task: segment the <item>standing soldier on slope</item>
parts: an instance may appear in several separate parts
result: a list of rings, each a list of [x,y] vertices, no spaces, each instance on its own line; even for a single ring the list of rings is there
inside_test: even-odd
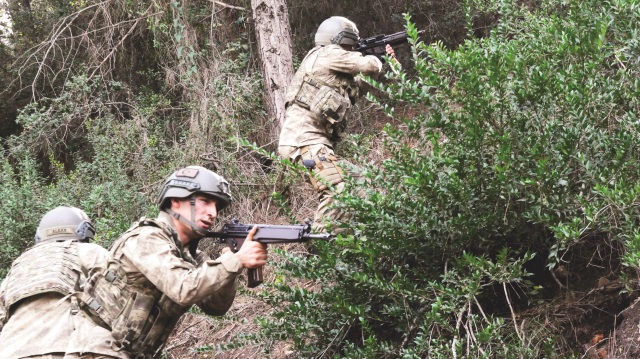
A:
[[[86,359],[129,358],[110,347],[109,342],[111,335],[109,330],[94,325],[92,320],[79,310],[76,297],[70,295],[79,291],[90,270],[105,266],[109,258],[109,252],[97,244],[87,243],[94,237],[94,228],[86,214],[82,210],[72,207],[58,207],[45,214],[40,223],[35,236],[35,246],[28,249],[14,261],[9,273],[0,286],[0,359],[34,358],[61,359],[81,358]],[[86,342],[81,339],[89,334],[94,340]]]
[[[164,183],[157,201],[161,211],[156,219],[142,218],[113,243],[110,251],[112,258],[106,270],[94,272],[85,288],[83,305],[96,321],[96,325],[103,325],[111,328],[113,337],[112,346],[134,358],[151,358],[160,357],[162,349],[179,318],[195,303],[207,314],[220,316],[225,314],[233,302],[236,291],[236,279],[243,268],[258,268],[266,264],[267,254],[266,245],[252,240],[257,228],[252,229],[238,253],[226,252],[214,261],[196,248],[198,240],[204,236],[213,224],[219,212],[228,206],[232,200],[228,182],[214,172],[199,166],[189,166],[173,173]],[[91,341],[96,340],[88,334],[84,340]]]
[[[344,190],[343,170],[338,165],[345,168],[353,165],[334,154],[334,146],[338,139],[339,132],[346,127],[345,118],[358,97],[364,93],[361,89],[362,81],[357,75],[377,75],[382,72],[382,63],[376,56],[364,56],[359,52],[353,51],[359,40],[359,33],[355,23],[343,17],[335,16],[322,22],[315,36],[315,46],[304,58],[287,91],[285,120],[280,134],[278,151],[281,157],[303,164],[312,169],[311,182],[319,197],[320,203],[316,211],[314,221],[314,232],[325,232],[325,219],[346,220],[345,216],[337,209],[328,208],[333,202],[334,191],[338,193]],[[393,56],[394,50],[387,44],[386,53]],[[352,173],[352,177],[357,177],[357,173]]]

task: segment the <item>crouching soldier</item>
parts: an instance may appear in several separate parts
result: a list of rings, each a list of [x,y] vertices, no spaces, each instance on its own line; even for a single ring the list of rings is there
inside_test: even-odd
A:
[[[106,266],[109,256],[108,251],[100,246],[89,242],[94,236],[95,230],[87,215],[80,209],[73,207],[57,207],[44,215],[39,224],[35,237],[35,246],[28,249],[14,261],[7,276],[0,286],[0,358],[6,359],[29,358],[84,358],[127,358],[120,353],[112,349],[109,343],[111,336],[110,331],[101,327],[95,328],[91,319],[78,309],[78,302],[73,294],[78,293],[89,272],[94,268]],[[90,342],[84,342],[82,337],[89,335],[94,339]]]
[[[194,304],[210,315],[223,315],[230,307],[236,294],[236,279],[243,268],[257,268],[266,264],[267,254],[266,245],[252,241],[256,228],[251,231],[238,253],[227,252],[214,260],[196,248],[198,240],[203,237],[213,224],[219,212],[228,206],[232,200],[228,182],[215,173],[202,167],[190,166],[176,171],[164,182],[157,201],[161,212],[156,219],[143,218],[138,221],[114,243],[110,251],[112,259],[105,270],[95,271],[86,286],[82,305],[96,319],[96,325],[111,328],[113,337],[112,346],[134,358],[149,358],[161,356],[162,348],[182,315]]]

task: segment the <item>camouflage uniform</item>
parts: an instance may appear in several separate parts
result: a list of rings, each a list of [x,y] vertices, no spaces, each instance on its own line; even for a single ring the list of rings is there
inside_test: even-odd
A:
[[[242,268],[241,262],[230,252],[212,261],[206,254],[193,248],[184,248],[177,235],[171,215],[161,211],[157,219],[142,219],[120,237],[111,248],[112,259],[106,270],[95,272],[86,286],[83,303],[98,323],[111,327],[115,347],[134,358],[147,358],[158,357],[164,344],[181,316],[194,304],[198,305],[206,314],[223,316],[230,307],[236,294],[236,278]],[[88,335],[85,340],[95,340]]]
[[[382,70],[382,62],[374,56],[363,56],[358,52],[344,50],[340,45],[316,46],[309,52],[302,62],[287,91],[285,120],[280,134],[278,151],[280,156],[302,164],[302,160],[315,160],[311,181],[318,194],[320,202],[315,215],[315,231],[324,231],[323,219],[344,220],[344,216],[339,210],[327,208],[333,203],[334,191],[338,193],[344,189],[343,168],[354,168],[349,162],[335,155],[334,146],[340,131],[345,125],[345,119],[355,101],[361,94],[361,79],[355,76],[361,73],[367,75],[378,75]],[[333,185],[333,190],[326,185]],[[357,177],[356,173],[349,174]]]
[[[10,272],[0,286],[0,317],[4,309],[9,316],[0,333],[0,358],[11,359],[30,357],[39,358],[75,358],[79,357],[96,358],[126,358],[128,357],[112,349],[108,342],[112,338],[109,330],[94,325],[92,320],[77,308],[73,297],[63,298],[75,289],[77,278],[85,278],[91,269],[105,266],[109,257],[108,251],[96,244],[67,241],[65,242],[43,242],[31,248],[21,255],[12,265]],[[91,337],[93,341],[84,341],[83,337]],[[65,352],[78,354],[65,356]]]

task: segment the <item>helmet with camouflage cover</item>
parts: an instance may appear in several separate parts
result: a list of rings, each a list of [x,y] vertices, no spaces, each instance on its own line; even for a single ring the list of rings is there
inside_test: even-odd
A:
[[[203,235],[207,232],[195,224],[195,195],[201,194],[212,197],[216,199],[216,209],[220,211],[228,207],[232,200],[229,183],[221,176],[203,167],[197,166],[189,166],[178,170],[169,176],[163,185],[157,200],[160,209],[168,213],[177,219],[189,225],[197,233]],[[179,214],[170,209],[169,198],[175,198],[184,199],[189,198],[191,202],[191,221],[185,218]]]
[[[95,236],[95,229],[86,213],[80,209],[75,207],[59,206],[48,212],[43,216],[36,231],[35,240],[35,244],[46,242],[60,242],[70,240],[74,240],[84,242],[89,242]]]
[[[338,16],[334,16],[323,21],[320,25],[315,35],[315,46],[323,46],[332,44],[353,46],[357,45],[359,38],[359,32],[355,24],[350,20],[344,17]]]

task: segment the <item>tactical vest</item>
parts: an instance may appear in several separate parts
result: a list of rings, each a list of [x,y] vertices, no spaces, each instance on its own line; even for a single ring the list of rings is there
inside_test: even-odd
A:
[[[49,292],[55,292],[65,296],[72,294],[78,290],[81,271],[77,243],[73,239],[62,242],[43,242],[29,249],[14,261],[6,280],[6,291],[4,296],[6,316],[2,321],[7,322],[11,314],[11,307],[25,298]]]
[[[341,122],[349,112],[358,94],[358,88],[352,75],[339,73],[335,75],[337,82],[329,84],[319,79],[312,74],[313,67],[320,52],[324,49],[321,45],[312,49],[303,60],[298,70],[295,74],[288,88],[285,98],[285,105],[288,106],[294,103],[310,111],[320,118],[328,121],[330,126]]]
[[[115,341],[113,345],[116,350],[125,350],[133,354],[134,358],[146,358],[160,356],[162,348],[180,318],[190,307],[180,306],[165,295],[143,276],[136,278],[128,278],[125,273],[120,262],[122,247],[127,239],[131,238],[139,227],[146,226],[153,226],[162,230],[177,252],[182,253],[176,232],[163,222],[152,219],[143,218],[118,239],[111,249],[112,257],[106,269],[96,269],[90,274],[90,278],[85,286],[82,300],[83,308],[98,324],[111,330]],[[195,264],[189,256],[182,256],[183,259]]]

